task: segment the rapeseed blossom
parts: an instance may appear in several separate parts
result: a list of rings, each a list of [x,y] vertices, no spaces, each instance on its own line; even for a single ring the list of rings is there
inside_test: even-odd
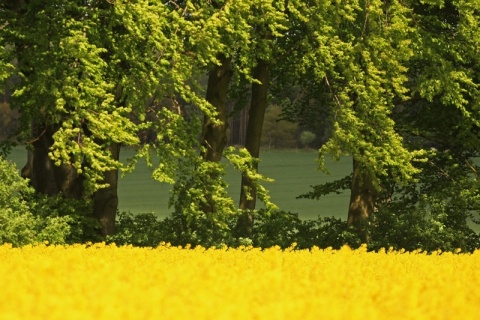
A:
[[[58,246],[44,245],[16,248],[6,245],[0,246],[0,274],[1,282],[0,319],[251,319],[476,319],[480,313],[480,251],[469,254],[406,252],[395,251],[376,253],[366,251],[365,247],[355,250],[345,247],[340,250],[322,249],[300,250],[273,248],[263,250],[247,247],[232,249],[179,248],[163,244],[156,248],[119,247],[105,244]]]

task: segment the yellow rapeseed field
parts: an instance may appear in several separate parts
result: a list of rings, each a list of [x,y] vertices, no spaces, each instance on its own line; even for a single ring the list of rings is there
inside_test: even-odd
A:
[[[480,315],[480,251],[470,254],[437,253],[433,254],[396,252],[368,253],[364,247],[354,251],[346,246],[340,250],[282,250],[275,248],[263,250],[250,248],[230,249],[185,249],[163,245],[153,249],[109,246],[104,244],[63,246],[43,245],[16,248],[6,245],[0,247],[0,274],[1,280],[0,319],[229,319],[463,319],[478,319]]]

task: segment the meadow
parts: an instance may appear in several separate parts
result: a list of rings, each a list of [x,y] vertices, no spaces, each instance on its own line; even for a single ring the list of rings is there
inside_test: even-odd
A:
[[[7,245],[0,246],[0,280],[3,284],[0,302],[0,319],[232,319],[444,319],[477,319],[480,312],[480,273],[478,269],[480,262],[480,249],[471,254],[404,252],[389,251],[377,253],[369,252],[363,247],[354,251],[346,246],[337,251],[329,249],[294,250],[290,249],[283,251],[276,247],[263,250],[246,247],[231,249],[179,248],[163,244],[156,248],[115,247],[103,244],[63,246],[42,245],[13,248]]]
[[[324,217],[335,216],[346,220],[349,198],[349,193],[329,195],[320,200],[296,199],[297,196],[310,191],[310,186],[341,178],[350,173],[352,164],[350,158],[342,158],[339,162],[326,161],[331,172],[330,176],[317,170],[316,162],[317,152],[313,150],[269,150],[261,152],[261,161],[258,169],[262,174],[275,180],[265,184],[271,195],[272,201],[279,206],[282,210],[299,213],[301,219],[315,219],[319,216]],[[118,192],[119,196],[119,210],[135,213],[154,213],[160,217],[166,217],[171,211],[168,207],[169,193],[171,186],[167,184],[155,181],[151,178],[152,168],[147,167],[144,161],[140,161],[135,171],[120,179]],[[228,167],[225,179],[229,185],[228,191],[237,204],[239,198],[241,177],[234,169]],[[8,158],[16,163],[18,168],[22,168],[26,160],[26,151],[20,147],[16,147]],[[121,153],[121,160],[124,161],[133,155],[133,150],[123,149]],[[257,207],[263,207],[260,202]]]

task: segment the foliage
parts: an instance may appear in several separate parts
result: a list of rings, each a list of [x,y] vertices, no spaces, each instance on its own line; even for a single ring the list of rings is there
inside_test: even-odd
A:
[[[221,228],[217,226],[211,221],[209,221],[210,215],[202,214],[194,216],[188,216],[174,213],[165,219],[161,219],[152,213],[134,214],[127,212],[120,212],[117,218],[116,229],[116,234],[107,237],[107,242],[119,245],[130,245],[142,247],[156,247],[162,242],[167,242],[177,246],[197,246],[220,247],[226,245],[233,244],[234,241],[229,228]],[[228,222],[230,226],[234,225],[236,216],[231,216]],[[187,222],[185,221],[187,216],[191,219]]]
[[[350,154],[364,166],[366,172],[374,181],[378,188],[381,177],[392,176],[398,181],[407,181],[417,171],[412,162],[420,158],[423,153],[408,149],[404,146],[402,137],[397,132],[391,115],[396,103],[407,98],[407,64],[413,53],[411,38],[414,29],[411,22],[411,10],[406,3],[395,1],[386,3],[379,1],[343,1],[331,6],[329,1],[316,1],[304,3],[297,1],[290,2],[290,19],[292,26],[292,36],[285,40],[286,51],[281,53],[285,63],[284,74],[294,78],[297,85],[301,87],[300,96],[310,100],[315,99],[317,104],[301,103],[292,106],[297,109],[289,112],[301,115],[304,111],[304,107],[320,109],[329,116],[332,126],[327,140],[320,150],[319,166],[326,171],[324,157],[329,154],[336,158],[343,154]]]
[[[334,2],[328,0],[252,1],[48,1],[32,0],[1,4],[0,10],[0,90],[5,91],[7,80],[14,76],[12,106],[21,112],[21,129],[28,142],[40,138],[31,135],[32,127],[50,126],[55,128],[49,156],[57,164],[70,163],[85,180],[89,194],[103,186],[104,172],[124,167],[109,154],[108,146],[114,144],[139,146],[138,131],[149,129],[157,133],[156,141],[141,147],[128,169],[133,170],[135,161],[143,156],[151,166],[150,152],[155,152],[161,160],[155,164],[153,179],[173,184],[171,200],[172,216],[161,222],[147,215],[121,217],[116,241],[144,246],[153,245],[161,238],[180,244],[215,246],[248,242],[263,247],[275,244],[285,248],[292,241],[302,247],[358,245],[358,241],[342,221],[328,218],[301,222],[296,215],[276,210],[262,182],[267,180],[253,169],[258,161],[244,150],[227,150],[225,156],[240,173],[252,180],[267,210],[256,212],[256,232],[253,239],[234,239],[231,234],[232,222],[240,214],[226,191],[223,164],[202,161],[199,139],[202,117],[216,119],[216,112],[204,97],[203,74],[219,63],[219,54],[231,61],[237,83],[255,83],[251,73],[259,60],[269,61],[277,88],[293,88],[292,92],[283,93],[290,101],[287,117],[304,120],[310,116],[329,118],[321,121],[314,119],[310,123],[328,123],[327,139],[319,152],[319,167],[325,169],[324,157],[351,154],[380,192],[376,212],[370,222],[371,248],[376,250],[383,247],[451,251],[457,248],[470,252],[478,246],[478,237],[467,225],[468,219],[479,219],[478,167],[473,160],[480,150],[478,109],[480,104],[478,1],[463,0],[413,1],[375,1],[357,0]],[[89,203],[69,202],[60,197],[47,199],[34,194],[25,181],[12,174],[14,170],[2,163],[1,171],[6,174],[1,183],[2,240],[18,245],[47,239],[52,242],[75,242],[93,238],[95,226],[87,215]],[[315,188],[302,197],[317,199],[326,193],[348,188],[351,176]],[[8,148],[9,140],[1,149],[4,154]]]
[[[174,209],[170,216],[163,220],[158,220],[154,215],[146,214],[135,215],[122,213],[117,223],[117,234],[108,239],[118,244],[130,244],[144,246],[154,246],[161,241],[167,241],[175,245],[210,246],[234,245],[239,242],[233,235],[232,230],[240,213],[235,207],[232,199],[226,191],[227,186],[223,178],[225,174],[225,163],[204,162],[196,149],[198,145],[198,140],[179,136],[163,136],[156,145],[161,156],[162,150],[166,150],[163,160],[169,154],[177,153],[178,168],[175,172],[175,183],[171,192],[170,204]],[[272,181],[251,169],[253,162],[258,160],[254,158],[244,149],[237,150],[231,146],[225,151],[225,156],[233,167],[243,174],[248,174],[256,186],[259,198],[270,211],[278,209],[271,201],[267,190],[261,183]],[[195,122],[188,123],[181,117],[169,113],[172,118],[166,123],[164,128],[175,124],[194,128]],[[161,166],[154,170],[154,175],[159,180],[166,176],[161,170]],[[160,131],[160,127],[158,132],[176,132],[170,130]],[[173,148],[172,153],[168,152],[168,148]],[[163,141],[169,141],[163,146]]]
[[[262,22],[268,22],[271,32],[277,34],[282,28],[281,2],[271,1],[227,1],[216,3],[203,3],[181,2],[177,5],[169,2],[166,7],[171,9],[176,27],[174,34],[176,38],[169,37],[168,49],[173,51],[171,67],[172,80],[166,78],[166,84],[172,83],[164,95],[171,96],[171,101],[165,103],[165,99],[154,102],[160,109],[151,125],[157,134],[156,142],[139,153],[147,157],[149,163],[149,150],[153,149],[163,161],[154,169],[153,176],[156,180],[173,184],[170,202],[170,206],[174,208],[171,219],[175,226],[178,239],[190,239],[192,244],[206,243],[214,245],[221,243],[230,229],[229,222],[238,212],[231,198],[226,191],[226,184],[223,179],[225,169],[222,164],[206,161],[200,156],[203,152],[201,144],[198,140],[201,129],[200,123],[202,116],[215,121],[216,112],[203,96],[205,90],[200,83],[201,74],[221,62],[217,59],[220,54],[232,61],[232,68],[235,72],[252,81],[250,73],[257,55],[268,55],[262,42],[251,30]],[[226,156],[240,172],[251,172],[251,177],[259,187],[259,198],[269,204],[269,198],[265,188],[256,182],[264,178],[255,174],[249,166],[250,156],[241,151],[235,157],[232,151],[228,151]],[[189,107],[179,104],[182,99]],[[187,47],[188,55],[183,51]]]
[[[444,212],[431,212],[423,208],[408,207],[408,209],[400,209],[406,203],[398,203],[389,207],[390,211],[386,208],[374,214],[370,220],[369,232],[371,239],[368,245],[368,250],[378,251],[383,248],[409,251],[422,250],[428,252],[439,250],[451,252],[458,250],[465,252],[472,252],[480,248],[480,235],[466,225],[460,227],[454,224],[464,221],[456,220]],[[320,217],[315,220],[302,220],[298,218],[298,214],[281,211],[276,211],[267,215],[261,209],[256,216],[253,243],[255,247],[267,248],[273,246],[278,246],[282,248],[287,248],[294,242],[299,249],[306,249],[314,247],[324,248],[331,247],[337,250],[346,244],[353,248],[358,248],[362,243],[354,227],[348,227],[346,221],[333,217]]]
[[[142,247],[157,247],[162,240],[164,231],[161,227],[161,223],[155,215],[150,213],[134,215],[128,212],[120,212],[117,216],[116,231],[114,235],[107,236],[107,243],[114,243],[118,245],[130,245]]]
[[[478,45],[480,37],[480,31],[478,20],[479,4],[474,1],[464,0],[458,1],[445,0],[437,2],[414,3],[413,7],[416,20],[420,26],[416,30],[417,34],[414,40],[415,55],[412,60],[412,70],[416,76],[412,83],[413,93],[418,95],[439,107],[446,107],[453,106],[462,113],[462,124],[468,126],[464,129],[466,134],[473,122],[478,127],[478,120],[476,114],[479,105],[478,84],[479,79],[476,70],[479,66]]]
[[[413,251],[419,249],[424,251],[431,252],[438,250],[452,252],[459,249],[465,252],[472,252],[480,248],[480,235],[467,226],[460,228],[451,225],[446,214],[436,213],[432,214],[424,208],[420,209],[400,212],[383,210],[373,215],[370,230],[371,241],[369,244],[369,249],[378,251],[381,248],[393,248],[397,250],[403,249],[407,251]]]
[[[401,186],[387,182],[386,194],[372,223],[376,225],[371,238],[397,248],[401,246],[406,248],[421,247],[427,250],[452,250],[456,247],[469,252],[479,247],[478,236],[469,225],[480,214],[476,158],[480,149],[477,113],[479,104],[478,77],[475,70],[479,64],[478,53],[478,42],[480,38],[477,18],[472,17],[480,11],[477,3],[470,1],[441,1],[437,2],[412,3],[412,11],[417,27],[411,38],[414,54],[409,62],[409,74],[410,100],[401,105],[394,116],[399,130],[410,148],[430,148],[424,155],[427,161],[416,165],[422,171],[414,175],[417,182]]]
[[[340,219],[332,217],[319,218],[316,220],[303,220],[299,219],[298,214],[279,210],[268,214],[264,211],[260,210],[255,217],[255,228],[254,232],[253,245],[263,248],[278,246],[282,248],[288,248],[292,243],[296,243],[296,247],[300,249],[305,249],[314,247],[325,248],[330,247],[338,249],[346,244],[354,248],[360,247],[361,242],[354,230],[347,227],[346,222]]]
[[[236,33],[232,27],[245,25],[236,15],[238,9],[230,1],[220,10],[209,4],[186,2],[181,7],[156,1],[110,2],[79,3],[75,1],[31,1],[2,11],[9,27],[0,29],[1,47],[9,43],[18,62],[16,73],[23,78],[15,89],[12,105],[21,109],[23,129],[27,136],[32,120],[46,125],[58,125],[50,155],[56,164],[69,163],[86,178],[88,191],[92,192],[101,187],[104,172],[122,167],[120,163],[112,159],[106,147],[111,144],[138,145],[137,133],[151,124],[134,122],[133,118],[143,122],[151,109],[178,106],[177,98],[189,103],[208,115],[214,116],[212,109],[202,96],[201,86],[197,82],[199,73],[212,64],[217,63],[216,54],[228,45],[219,34],[220,28],[235,36],[231,41],[241,44],[246,33]],[[167,167],[176,165],[166,161],[161,166]],[[236,20],[237,24],[230,24],[231,19]],[[175,172],[175,167],[166,171]],[[199,132],[189,131],[195,136]]]
[[[311,143],[316,139],[316,134],[310,131],[302,131],[300,135],[300,141],[305,148],[308,148]]]
[[[15,166],[0,158],[0,242],[3,243],[10,243],[16,246],[20,246],[37,241],[48,240],[43,238],[46,234],[42,234],[45,229],[53,229],[53,238],[47,239],[61,242],[68,230],[67,219],[56,219],[43,221],[36,218],[31,211],[31,206],[25,198],[31,198],[34,192],[32,188],[28,186],[28,182],[20,177]]]
[[[460,247],[465,252],[470,252],[480,247],[479,239],[480,234],[472,230],[471,224],[478,220],[480,209],[478,203],[478,181],[472,177],[477,165],[468,161],[462,160],[462,156],[451,151],[444,152],[429,152],[428,161],[420,165],[422,171],[414,177],[419,181],[406,184],[395,184],[390,180],[384,181],[377,205],[377,210],[371,218],[369,227],[370,237],[369,249],[375,250],[392,247],[398,249],[413,250],[420,249],[428,251],[438,250],[453,251]],[[315,186],[311,192],[299,196],[299,198],[318,199],[323,196],[332,193],[338,193],[351,187],[351,175],[338,180]]]
[[[321,248],[326,248],[331,247],[335,249],[338,249],[345,245],[347,245],[353,248],[359,248],[362,242],[357,233],[353,228],[348,226],[345,220],[333,217],[320,217],[316,220],[310,220],[303,221],[299,227],[298,246],[302,248],[310,248],[314,246],[317,246]]]
[[[264,210],[259,210],[255,215],[253,239],[235,238],[231,232],[236,220],[236,216],[229,216],[228,229],[221,229],[212,225],[207,215],[194,216],[189,225],[191,229],[185,229],[182,215],[173,215],[162,220],[153,214],[142,214],[120,213],[115,235],[108,237],[107,241],[119,245],[130,245],[144,247],[155,247],[163,241],[176,246],[193,246],[220,247],[224,246],[235,247],[246,245],[264,249],[275,246],[285,249],[295,243],[297,249],[310,249],[314,247],[338,249],[345,245],[355,248],[360,247],[361,241],[353,227],[348,227],[346,221],[333,217],[320,217],[315,220],[300,220],[298,214],[279,210],[268,213]],[[371,240],[368,244],[368,250],[377,251],[392,248],[396,250],[433,252],[439,250],[447,252],[472,252],[480,248],[480,235],[467,227],[459,228],[448,224],[446,215],[435,215],[412,207],[402,210],[390,206],[372,215],[369,230]],[[397,203],[396,207],[402,207],[404,203]]]
[[[280,106],[276,105],[271,105],[266,109],[261,140],[263,146],[269,149],[292,148],[297,148],[297,136],[298,124],[281,119],[282,110]]]
[[[7,80],[13,73],[14,69],[12,55],[11,56],[12,51],[10,46],[4,45],[0,45],[0,85],[0,94],[4,94],[5,88],[4,84]],[[0,21],[7,21],[7,16],[6,18],[5,13],[2,9],[0,12]],[[3,44],[4,40],[3,34],[0,31],[0,43]],[[0,27],[3,28],[2,29],[8,26],[4,25]]]
[[[294,243],[298,243],[298,231],[297,229],[301,222],[297,214],[281,211],[274,211],[269,213],[264,210],[259,210],[255,216],[254,222],[253,245],[257,247],[266,248],[277,246],[281,248],[288,248]]]
[[[478,180],[472,176],[476,166],[452,150],[443,152],[437,150],[429,155],[429,161],[421,165],[422,170],[418,179],[422,183],[410,184],[403,186],[394,185],[389,194],[384,196],[383,202],[379,204],[379,210],[372,219],[372,241],[371,245],[374,249],[380,245],[386,247],[403,248],[407,250],[418,248],[429,251],[440,249],[446,251],[452,251],[459,247],[464,251],[470,252],[480,247],[480,234],[473,231],[471,226],[477,218],[480,213],[478,198]]]
[[[250,181],[256,190],[256,195],[259,200],[263,202],[268,213],[279,208],[270,200],[270,196],[268,191],[262,182],[273,182],[273,179],[266,177],[261,174],[254,168],[254,164],[259,162],[260,159],[251,156],[249,152],[244,148],[239,149],[236,153],[234,147],[229,147],[225,152],[225,156],[229,161],[232,165],[234,169],[240,172],[242,176],[246,176]],[[250,191],[246,190],[247,198],[250,196]]]
[[[73,164],[78,173],[83,173],[89,191],[92,192],[101,187],[102,173],[120,167],[119,163],[110,158],[105,146],[112,142],[123,143],[128,145],[137,143],[136,128],[128,118],[132,110],[129,105],[120,105],[115,99],[117,74],[114,70],[116,64],[110,55],[106,42],[115,39],[103,37],[102,27],[106,27],[106,22],[112,15],[108,8],[101,8],[72,2],[56,1],[48,2],[32,1],[11,9],[9,25],[1,30],[6,44],[12,45],[12,51],[17,63],[15,72],[21,79],[14,88],[11,106],[20,109],[22,128],[26,138],[29,134],[30,126],[33,121],[37,125],[60,125],[54,136],[54,142],[49,155],[56,165],[63,163]],[[29,137],[29,141],[39,137]]]
[[[49,221],[59,221],[64,219],[69,224],[64,235],[64,240],[56,242],[46,239],[52,243],[62,243],[62,241],[68,244],[92,242],[97,242],[102,240],[100,233],[100,225],[97,219],[92,216],[92,201],[66,198],[60,194],[54,197],[51,197],[40,194],[34,194],[34,198],[28,199],[29,204],[32,208],[32,213],[36,216],[39,221],[43,221],[44,224]],[[43,233],[48,235],[47,225]]]
[[[297,196],[297,198],[315,199],[318,200],[323,196],[333,193],[339,194],[346,190],[350,189],[352,184],[352,174],[344,177],[340,179],[329,182],[319,185],[311,186],[313,190],[307,193]]]
[[[21,246],[37,242],[47,241],[54,244],[75,243],[89,241],[98,241],[98,222],[87,215],[91,209],[90,204],[79,201],[65,199],[60,196],[51,198],[41,195],[37,195],[33,189],[28,185],[28,181],[20,177],[15,165],[11,164],[2,158],[0,160],[0,243],[10,243],[15,246]]]
[[[173,184],[169,204],[174,210],[171,217],[177,240],[183,244],[190,243],[194,245],[202,243],[212,245],[219,244],[230,230],[228,223],[237,213],[233,201],[226,191],[226,184],[223,178],[225,171],[224,165],[216,162],[204,161],[200,153],[201,146],[196,134],[200,129],[200,124],[197,118],[187,119],[180,114],[171,111],[166,108],[158,113],[158,119],[156,123],[157,141],[143,151],[149,161],[149,149],[153,149],[162,161],[153,171],[153,176],[156,180]]]

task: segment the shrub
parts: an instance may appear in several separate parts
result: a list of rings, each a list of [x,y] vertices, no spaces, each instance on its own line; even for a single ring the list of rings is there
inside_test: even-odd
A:
[[[184,223],[185,216],[173,215],[162,220],[153,214],[145,214],[119,213],[117,224],[117,231],[115,235],[108,237],[107,242],[114,242],[119,245],[131,245],[143,247],[156,247],[162,242],[166,242],[176,246],[187,246],[219,247],[226,246],[231,247],[246,246],[250,245],[261,248],[267,248],[278,246],[283,249],[288,248],[295,243],[297,249],[305,249],[314,247],[338,249],[345,245],[355,248],[360,247],[361,241],[355,229],[347,226],[347,221],[333,217],[320,217],[315,220],[300,220],[298,214],[279,210],[269,212],[263,209],[256,212],[253,237],[250,239],[234,238],[232,232],[235,221],[234,216],[229,223],[229,229],[224,228],[220,231],[209,226],[206,216],[198,216],[197,220],[189,222],[187,229]],[[419,249],[430,253],[437,250],[453,252],[459,249],[464,252],[471,252],[480,247],[480,236],[468,227],[459,228],[448,225],[445,215],[433,215],[412,206],[406,210],[396,209],[390,212],[384,209],[374,214],[370,224],[368,249],[374,251],[388,249],[414,251]]]
[[[0,157],[0,243],[10,243],[15,246],[20,246],[39,241],[50,241],[54,243],[64,243],[66,233],[69,231],[68,218],[61,219],[40,219],[32,213],[32,208],[35,204],[30,201],[34,198],[34,190],[28,185],[28,181],[21,178],[15,165]]]
[[[98,221],[92,214],[93,210],[91,201],[79,199],[67,199],[60,195],[52,197],[36,193],[30,201],[32,209],[32,213],[36,216],[39,221],[54,221],[59,219],[67,221],[69,227],[67,233],[65,233],[65,243],[71,244],[75,243],[98,242],[103,240],[100,234],[100,225]]]
[[[311,248],[315,246],[322,248],[330,247],[337,249],[346,244],[353,248],[359,247],[362,243],[354,230],[348,227],[346,221],[332,217],[320,217],[316,220],[301,220],[296,213],[287,212],[279,210],[268,214],[260,209],[256,217],[253,244],[259,247],[265,248],[277,245],[283,248],[287,248],[296,242],[298,249]]]
[[[118,245],[130,245],[142,247],[157,247],[162,240],[162,233],[161,222],[155,215],[151,213],[137,214],[135,215],[129,212],[122,212],[117,215],[116,228],[115,234],[107,237],[107,243],[114,243]]]
[[[91,206],[89,202],[78,200],[65,199],[60,196],[52,197],[36,194],[33,188],[29,186],[28,181],[20,176],[16,166],[0,157],[0,243],[10,243],[14,246],[21,246],[32,243],[46,241],[56,244],[72,243],[98,240],[98,224],[93,218],[88,216]]]
[[[369,244],[369,249],[374,250],[378,250],[382,248],[392,248],[396,250],[404,249],[410,251],[420,249],[429,252],[439,250],[452,252],[460,248],[464,252],[471,252],[480,247],[480,235],[476,233],[466,225],[460,226],[454,226],[447,221],[448,217],[444,214],[433,214],[420,207],[407,210],[400,210],[390,211],[386,209],[380,211],[373,216],[370,231],[372,241]]]
[[[228,227],[219,228],[213,223],[209,222],[210,218],[205,214],[189,217],[189,222],[186,223],[187,216],[173,214],[167,218],[161,219],[152,213],[133,214],[129,212],[122,212],[118,214],[115,234],[107,237],[107,242],[119,245],[130,245],[142,247],[156,247],[162,242],[170,243],[175,246],[184,246],[189,245],[193,247],[200,245],[207,247],[235,246],[236,242],[231,231],[235,222],[233,217],[228,222]]]
[[[287,248],[292,245],[292,243],[298,242],[299,231],[298,227],[301,223],[301,221],[296,213],[287,212],[279,210],[268,213],[266,210],[259,210],[255,216],[254,229],[253,245],[259,247],[266,248],[278,245],[282,248]]]
[[[311,143],[316,139],[316,134],[312,132],[308,131],[302,131],[300,135],[300,141],[302,145],[306,148],[308,148]]]
[[[318,217],[317,220],[309,220],[303,221],[299,227],[299,237],[297,241],[299,248],[311,248],[315,246],[322,248],[332,247],[334,249],[338,249],[345,245],[348,245],[352,248],[358,248],[361,244],[361,240],[358,236],[357,232],[351,227],[348,227],[347,222],[341,219],[333,217]]]

